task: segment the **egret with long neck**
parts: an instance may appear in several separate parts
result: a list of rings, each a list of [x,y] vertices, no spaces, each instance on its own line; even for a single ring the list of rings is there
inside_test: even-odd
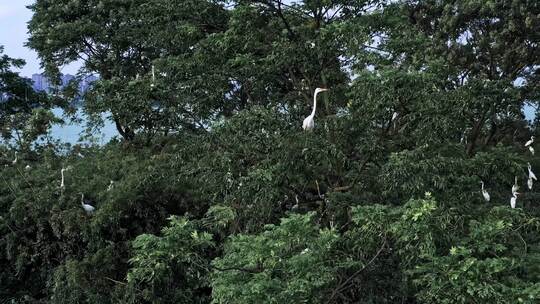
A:
[[[515,176],[515,182],[513,186],[512,187],[512,194],[517,193],[517,192],[519,189],[517,178],[517,176]]]
[[[515,192],[514,192],[512,197],[511,198],[510,202],[511,208],[515,208],[516,204],[517,196],[521,193]]]
[[[85,203],[84,200],[84,195],[85,194],[81,193],[81,205],[85,211],[86,213],[90,214],[94,212],[96,208],[91,205]]]
[[[305,130],[310,130],[314,128],[314,118],[316,111],[317,101],[317,97],[318,93],[326,91],[328,91],[328,89],[320,88],[316,88],[313,98],[313,107],[312,111],[310,115],[304,119],[302,127]]]
[[[481,188],[482,194],[485,200],[488,202],[490,201],[490,196],[488,192],[484,188],[484,183],[485,182],[481,181]]]
[[[532,179],[537,180],[537,178],[533,171],[532,172],[532,167],[530,163],[527,163],[528,167],[528,173],[529,179]]]
[[[63,189],[65,188],[65,175],[64,175],[67,171],[71,170],[71,168],[73,167],[69,166],[66,168],[62,168],[61,171],[61,183],[60,188]]]

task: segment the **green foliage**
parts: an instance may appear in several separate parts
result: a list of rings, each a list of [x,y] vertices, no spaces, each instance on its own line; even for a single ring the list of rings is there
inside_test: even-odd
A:
[[[208,296],[204,290],[208,285],[206,274],[209,265],[209,260],[205,253],[207,249],[213,247],[212,235],[205,232],[199,232],[193,223],[184,218],[170,218],[170,223],[162,232],[163,236],[145,235],[138,236],[133,242],[134,252],[130,262],[132,266],[127,276],[127,280],[129,285],[127,297],[131,297],[130,302],[138,302],[137,298],[156,303],[206,303]]]
[[[467,222],[468,232],[459,239],[455,240],[447,251],[432,255],[423,263],[418,264],[415,268],[410,270],[410,274],[414,279],[414,284],[421,287],[418,297],[422,303],[468,303],[473,300],[483,303],[506,303],[516,300],[522,303],[535,303],[539,301],[538,284],[539,269],[537,263],[540,256],[539,247],[535,244],[528,244],[530,235],[537,234],[540,227],[537,218],[532,218],[519,211],[511,212],[506,207],[493,209],[482,218]]]
[[[0,143],[18,148],[20,150],[28,151],[33,143],[41,136],[46,135],[51,124],[55,122],[59,122],[49,110],[53,104],[52,99],[44,95],[33,91],[30,80],[20,77],[18,73],[12,70],[14,68],[21,68],[24,64],[23,60],[11,58],[3,54],[3,46],[0,46]]]
[[[315,303],[322,300],[326,288],[334,279],[334,273],[327,257],[337,240],[337,236],[335,230],[321,229],[313,223],[315,214],[295,215],[282,219],[279,226],[271,225],[265,226],[265,231],[258,235],[235,235],[225,245],[223,257],[214,260],[213,265],[215,270],[212,277],[212,295],[214,303],[299,303],[304,302]]]
[[[34,14],[29,26],[29,46],[37,51],[47,72],[54,76],[62,65],[82,59],[81,75],[95,72],[101,77],[85,96],[75,96],[75,83],[55,96],[28,92],[29,83],[11,70],[23,63],[3,55],[0,60],[0,249],[0,302],[27,303],[473,303],[539,303],[539,216],[537,183],[527,189],[527,163],[537,172],[540,160],[523,145],[533,135],[538,135],[538,118],[532,124],[523,118],[524,105],[538,106],[540,53],[538,32],[540,7],[537,1],[283,1],[144,0],[38,0],[30,7]],[[67,146],[38,141],[57,120],[49,110],[57,105],[72,113],[72,98],[82,98],[93,127],[109,116],[122,138],[101,146],[79,145]],[[303,131],[300,124],[312,107],[312,93],[317,86],[331,89],[319,96],[314,130]],[[508,206],[515,177],[520,190],[516,210]],[[81,207],[81,195],[97,210],[89,215]],[[479,188],[483,181],[492,201],[486,203]],[[60,187],[60,172],[64,167],[65,187]]]

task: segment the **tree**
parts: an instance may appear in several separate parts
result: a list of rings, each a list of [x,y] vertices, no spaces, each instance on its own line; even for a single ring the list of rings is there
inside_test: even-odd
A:
[[[57,75],[58,67],[78,60],[83,63],[83,71],[99,74],[98,90],[87,96],[86,108],[88,113],[97,115],[106,112],[110,113],[120,135],[127,140],[133,140],[137,132],[146,132],[151,133],[176,130],[176,122],[180,121],[189,126],[193,125],[193,118],[189,117],[182,119],[183,112],[188,111],[190,104],[182,102],[178,95],[169,96],[151,89],[152,80],[151,71],[155,60],[162,57],[188,55],[193,44],[203,37],[219,29],[226,20],[223,9],[216,3],[204,1],[187,1],[167,0],[150,2],[144,1],[83,1],[72,0],[59,2],[39,1],[29,7],[35,12],[29,25],[30,37],[28,45],[39,53],[43,64],[50,75]],[[129,84],[140,91],[118,92],[118,88],[122,88]],[[158,66],[156,79],[159,87],[159,80],[163,73]],[[162,11],[168,11],[166,18],[162,18]],[[195,117],[197,122],[205,117]]]
[[[3,54],[3,48],[0,44],[0,133],[3,143],[10,145],[16,146],[19,150],[28,151],[36,139],[41,136],[47,134],[50,125],[55,122],[59,122],[49,110],[54,105],[53,101],[42,94],[37,93],[33,91],[30,80],[20,77],[17,72],[12,71],[13,68],[19,68],[24,65],[24,61],[19,59],[13,59]]]
[[[86,69],[100,72],[101,78],[87,96],[86,112],[95,115],[110,111],[125,139],[100,146],[69,148],[53,145],[35,147],[35,159],[0,165],[0,299],[14,302],[165,303],[171,302],[222,303],[473,303],[539,302],[539,216],[537,182],[528,187],[528,163],[537,172],[540,160],[523,145],[538,130],[521,113],[524,104],[538,104],[538,4],[530,1],[276,1],[211,2],[207,1],[36,1],[29,44],[36,48],[50,71],[81,56]],[[324,85],[331,90],[319,100],[313,131],[302,131],[301,120],[310,112],[313,89]],[[97,210],[87,215],[80,207],[82,193]],[[514,183],[520,188],[515,210],[508,206]],[[60,168],[67,168],[65,188],[59,187]],[[482,197],[480,181],[491,196],[489,203]]]

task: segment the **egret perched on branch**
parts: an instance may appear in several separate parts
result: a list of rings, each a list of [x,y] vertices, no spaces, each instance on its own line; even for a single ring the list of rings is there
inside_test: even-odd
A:
[[[328,91],[328,89],[322,88],[316,88],[313,99],[313,107],[312,111],[310,115],[304,119],[302,127],[305,130],[310,130],[314,128],[314,118],[316,110],[317,101],[317,97],[318,93],[326,91]]]
[[[515,176],[515,182],[513,186],[512,187],[512,194],[518,193],[516,192],[520,189],[519,188],[517,180],[517,176]]]
[[[151,86],[152,88],[156,85],[154,85],[155,79],[155,68],[153,64],[152,67],[152,81]]]
[[[32,169],[30,165],[27,165],[25,168],[26,171],[30,171]]]
[[[535,152],[533,147],[531,146],[528,147],[528,148],[532,155],[534,155]]]
[[[529,179],[532,179],[537,180],[537,178],[532,170],[532,167],[530,163],[527,163],[528,167],[528,171]]]
[[[511,208],[515,208],[516,204],[516,202],[517,196],[521,193],[515,192],[514,192],[512,197],[510,201],[511,207]]]
[[[18,153],[16,150],[15,154],[15,158],[12,162],[12,165],[16,165],[18,161]]]
[[[485,200],[488,202],[490,201],[490,196],[488,192],[484,188],[484,183],[485,182],[481,181],[481,185],[482,189],[481,187],[482,194]]]
[[[528,185],[528,189],[531,190],[532,190],[533,184],[533,180],[532,178],[528,178],[527,185]]]
[[[64,173],[70,170],[71,170],[71,168],[73,167],[69,166],[66,168],[62,168],[61,171],[61,184],[60,186],[62,189],[65,188],[64,177]]]
[[[84,195],[85,194],[81,193],[81,204],[83,208],[86,212],[86,213],[90,214],[95,211],[95,207],[94,207],[91,205],[85,203],[84,200]]]
[[[531,136],[530,140],[525,143],[525,147],[527,147],[531,146],[534,142],[534,136]]]
[[[112,190],[114,186],[114,181],[112,180],[110,180],[110,183],[107,189],[107,192]]]

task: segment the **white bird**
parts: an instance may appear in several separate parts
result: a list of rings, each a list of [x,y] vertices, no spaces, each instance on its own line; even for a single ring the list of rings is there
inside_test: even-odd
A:
[[[527,182],[528,188],[530,190],[532,190],[533,184],[533,179],[531,178],[529,178]]]
[[[482,190],[482,194],[485,200],[488,202],[490,201],[490,196],[488,192],[484,188],[484,183],[485,182],[481,181]]]
[[[515,208],[516,205],[516,201],[517,197],[520,193],[515,192],[514,194],[513,192],[513,196],[510,201],[511,208]]]
[[[465,129],[462,134],[460,141],[461,144],[467,144],[467,136],[469,129],[470,128],[465,128]]]
[[[531,136],[530,140],[525,143],[525,147],[527,147],[533,144],[534,142],[534,136]]]
[[[537,180],[537,178],[532,170],[532,165],[531,167],[530,163],[526,163],[528,164],[528,169],[529,179],[532,179]]]
[[[18,152],[15,152],[15,159],[12,161],[12,165],[16,165],[18,161]]]
[[[111,191],[113,189],[114,185],[114,181],[112,180],[110,180],[110,183],[107,189],[107,191]]]
[[[328,91],[328,89],[320,88],[316,88],[315,92],[314,93],[313,102],[314,102],[312,111],[310,115],[304,119],[302,127],[305,130],[310,130],[314,128],[314,118],[316,110],[317,100],[316,101],[317,95],[317,94],[321,92]]]
[[[28,164],[25,168],[26,171],[30,171],[31,170],[31,166],[29,165]]]
[[[95,211],[95,207],[94,207],[91,205],[84,203],[84,195],[85,194],[81,193],[81,204],[84,210],[89,214]]]
[[[399,113],[398,112],[394,112],[392,116],[392,119],[391,120],[393,121],[397,119],[399,115]]]
[[[517,180],[517,176],[515,176],[515,182],[513,186],[512,187],[512,194],[517,193],[517,192],[519,189],[518,183]]]
[[[64,173],[70,170],[71,170],[71,168],[73,167],[69,166],[66,168],[62,168],[61,171],[61,184],[60,186],[62,189],[65,188],[64,177]]]
[[[154,87],[155,77],[155,68],[153,64],[152,67],[152,80],[151,87]]]
[[[534,155],[535,152],[533,147],[531,146],[528,147],[528,148],[532,155]]]

